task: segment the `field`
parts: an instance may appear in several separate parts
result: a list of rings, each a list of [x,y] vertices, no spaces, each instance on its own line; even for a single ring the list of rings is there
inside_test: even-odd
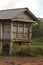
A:
[[[32,58],[22,57],[17,58],[19,57],[15,58],[16,57],[11,58],[5,57],[7,58],[0,58],[0,65],[43,65],[43,58],[34,58],[36,57]]]

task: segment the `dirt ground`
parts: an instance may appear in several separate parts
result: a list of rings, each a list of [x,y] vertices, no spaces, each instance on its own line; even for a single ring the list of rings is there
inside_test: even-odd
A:
[[[16,57],[18,58],[14,57],[7,58],[9,57],[3,58],[5,57],[2,58],[1,56],[0,61],[0,65],[43,65],[43,58],[33,58],[21,57]]]

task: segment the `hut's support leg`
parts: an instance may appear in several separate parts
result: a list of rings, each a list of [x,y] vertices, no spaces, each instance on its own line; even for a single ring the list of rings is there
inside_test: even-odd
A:
[[[13,28],[13,22],[11,22],[11,42],[13,38],[13,34],[12,36],[13,32],[12,34]],[[12,51],[13,47],[12,48],[13,44],[14,43],[10,42],[10,49],[9,54],[12,55]]]
[[[2,31],[2,22],[0,23],[1,29],[1,40],[3,38]],[[0,41],[0,53],[2,53],[2,41]]]
[[[31,43],[32,31],[32,23],[30,23],[29,34],[29,38],[30,42],[28,43],[28,46],[31,46],[31,44],[29,44]]]
[[[29,46],[31,46],[30,42],[31,43],[32,31],[32,23],[30,23],[29,30],[29,43],[27,43],[27,46],[31,47]]]
[[[2,42],[0,42],[0,53],[2,53]]]
[[[30,24],[29,36],[30,41],[31,40],[32,34],[32,24]]]
[[[13,45],[12,41],[10,44],[10,49],[9,54],[12,55]]]

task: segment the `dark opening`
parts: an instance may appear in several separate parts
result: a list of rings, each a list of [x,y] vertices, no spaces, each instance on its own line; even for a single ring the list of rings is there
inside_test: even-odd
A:
[[[10,54],[9,53],[10,45],[10,43],[7,43],[5,41],[2,45],[2,53],[6,55]]]

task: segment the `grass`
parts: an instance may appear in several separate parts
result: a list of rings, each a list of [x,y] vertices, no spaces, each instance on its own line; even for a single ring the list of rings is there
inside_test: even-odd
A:
[[[43,46],[43,37],[39,37],[32,39],[31,45],[36,45],[34,46],[38,45],[41,46],[39,45]]]
[[[41,48],[43,49],[43,46],[41,45],[33,45],[30,47],[34,48],[38,48],[36,47]]]

